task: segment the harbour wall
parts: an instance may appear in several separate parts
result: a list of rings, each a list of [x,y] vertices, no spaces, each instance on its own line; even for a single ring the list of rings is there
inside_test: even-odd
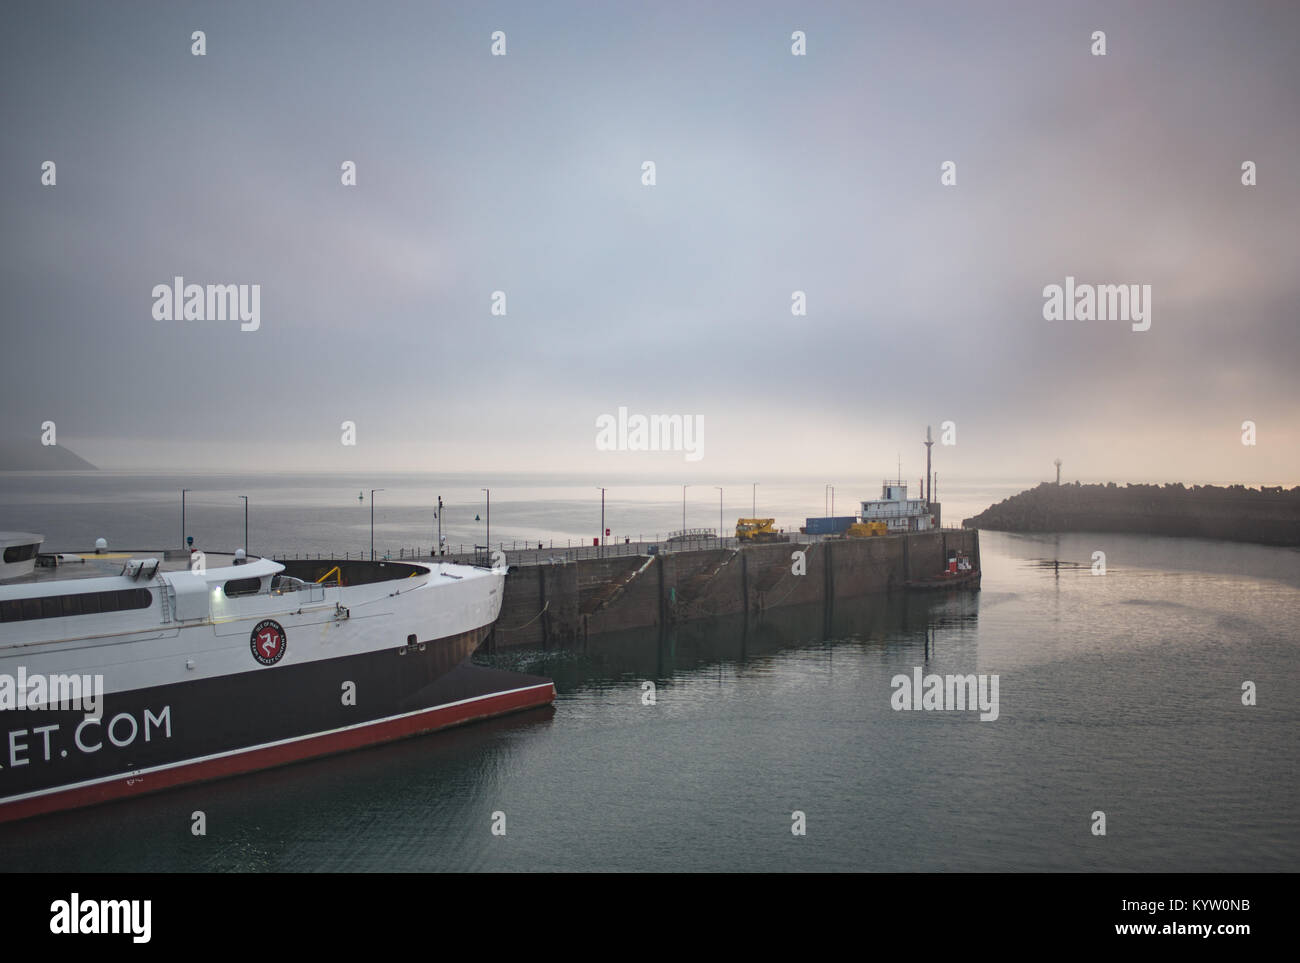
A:
[[[784,607],[821,605],[829,625],[836,601],[881,593],[902,593],[906,581],[941,573],[949,550],[964,551],[979,566],[978,530],[942,530],[904,535],[810,542],[777,543],[552,562],[510,567],[500,615],[485,645],[489,651],[521,647],[560,648],[600,634],[664,627],[728,616],[751,618]],[[797,552],[803,552],[802,566],[798,565]]]

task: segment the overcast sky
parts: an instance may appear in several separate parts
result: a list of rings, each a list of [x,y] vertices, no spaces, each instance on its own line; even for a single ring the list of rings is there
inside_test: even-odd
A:
[[[1293,3],[935,4],[311,3],[131,4],[9,3],[0,47],[3,351],[0,355],[0,439],[39,442],[42,421],[56,422],[59,442],[105,468],[641,471],[690,479],[735,472],[890,473],[901,448],[907,477],[922,473],[924,425],[955,422],[957,445],[935,453],[949,477],[1047,477],[1060,456],[1068,478],[1300,484],[1300,255],[1300,7]],[[1151,330],[1135,333],[1126,321],[1044,321],[1043,288],[1066,280],[1152,285]],[[180,274],[189,283],[261,284],[260,329],[243,333],[237,321],[155,321],[153,289]],[[703,417],[703,457],[596,450],[596,418],[619,410]],[[1242,421],[1257,423],[1258,445],[1241,445]],[[792,291],[807,292],[807,316],[791,314]],[[342,162],[356,162],[357,187],[341,184]],[[1257,186],[1242,186],[1242,162],[1257,164]],[[506,32],[506,56],[491,55],[493,30]],[[941,185],[942,162],[956,162],[956,186]],[[793,31],[805,31],[807,55],[791,55]],[[206,55],[191,54],[193,30],[206,32]],[[1092,55],[1093,30],[1105,31],[1107,55]],[[506,292],[506,316],[491,314],[493,291]],[[356,446],[342,445],[342,422],[356,422]],[[655,162],[657,184],[642,185],[642,162]],[[57,185],[41,185],[46,160],[56,162]]]

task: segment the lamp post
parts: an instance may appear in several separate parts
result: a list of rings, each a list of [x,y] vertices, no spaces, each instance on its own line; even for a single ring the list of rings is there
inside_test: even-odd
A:
[[[371,497],[370,508],[370,559],[374,561],[374,493],[385,490],[380,488],[370,490]]]
[[[490,489],[486,488],[480,489],[486,493],[486,547],[490,558],[491,553],[490,546]]]
[[[438,523],[437,530],[437,540],[435,544],[434,555],[441,555],[442,543],[442,534],[441,517],[443,505],[440,494],[437,498],[438,504],[436,518]]]
[[[606,489],[603,487],[598,487],[602,495],[601,510],[600,541],[601,552],[599,553],[600,557],[605,557],[606,538],[605,533],[605,497]]]
[[[185,496],[191,489],[182,488],[182,548],[186,547],[186,517]]]
[[[718,532],[719,542],[719,547],[721,547],[721,540],[723,536],[723,487],[715,486],[719,493],[719,528]]]
[[[244,538],[242,546],[247,557],[248,551],[248,496],[244,495],[238,495],[237,498],[242,498],[244,502]]]

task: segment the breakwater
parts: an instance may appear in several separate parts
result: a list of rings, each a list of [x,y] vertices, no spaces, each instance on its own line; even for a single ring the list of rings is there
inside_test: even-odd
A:
[[[1211,538],[1284,546],[1300,545],[1300,489],[1262,488],[1169,485],[1055,484],[1047,482],[1005,500],[963,522],[963,527],[1016,532],[1109,532]]]
[[[879,593],[902,593],[906,581],[941,573],[949,550],[967,552],[978,567],[978,531],[943,530],[875,538],[778,543],[570,560],[542,560],[534,564],[512,565],[506,583],[501,613],[485,645],[489,651],[515,647],[561,647],[601,634],[674,625],[729,616],[750,619],[783,607],[820,605],[828,625],[834,617],[836,602]]]

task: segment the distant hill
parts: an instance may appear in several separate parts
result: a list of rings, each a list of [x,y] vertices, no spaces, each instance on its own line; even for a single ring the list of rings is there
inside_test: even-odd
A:
[[[1018,532],[1115,532],[1211,538],[1275,545],[1300,546],[1300,486],[1286,491],[1280,487],[1252,489],[1241,486],[1128,485],[1121,487],[1112,482],[1106,485],[1055,484],[1047,482],[1005,500],[963,522],[963,527]]]
[[[26,443],[0,442],[0,471],[62,471],[97,470],[97,467],[66,448],[59,446],[45,446],[38,443]]]

